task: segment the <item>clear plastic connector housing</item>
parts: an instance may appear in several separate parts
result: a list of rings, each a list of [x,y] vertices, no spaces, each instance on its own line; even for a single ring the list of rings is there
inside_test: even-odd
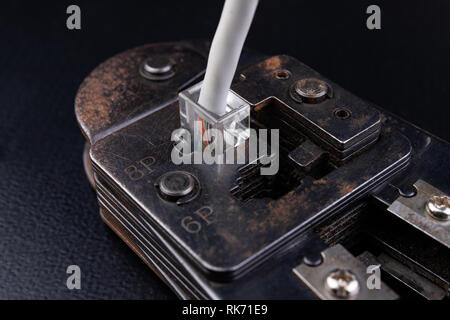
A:
[[[224,148],[235,147],[243,143],[249,138],[250,130],[250,105],[230,89],[228,93],[226,111],[224,115],[217,115],[207,110],[198,103],[202,81],[183,91],[179,95],[179,106],[181,127],[189,131],[191,135],[192,139],[200,139],[203,148],[212,141],[208,135],[208,129],[216,129],[222,136],[224,140]]]

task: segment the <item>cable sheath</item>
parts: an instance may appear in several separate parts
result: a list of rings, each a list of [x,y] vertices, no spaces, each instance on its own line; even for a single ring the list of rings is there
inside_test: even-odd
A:
[[[202,86],[198,103],[208,110],[219,115],[223,115],[226,110],[226,101],[228,92],[237,67],[240,55],[258,4],[258,0],[226,0],[216,32],[210,49],[205,77]]]

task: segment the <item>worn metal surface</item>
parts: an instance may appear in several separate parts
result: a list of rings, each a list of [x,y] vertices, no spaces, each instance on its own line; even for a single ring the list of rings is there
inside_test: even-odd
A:
[[[175,102],[95,142],[90,153],[96,172],[119,192],[123,192],[128,200],[136,206],[141,218],[146,220],[180,251],[189,256],[198,268],[212,277],[233,278],[242,275],[270,257],[306,230],[313,227],[324,218],[342,209],[353,200],[363,196],[373,188],[388,179],[409,161],[410,146],[408,140],[389,128],[385,127],[376,144],[353,160],[338,167],[319,179],[306,176],[297,187],[277,199],[261,198],[245,203],[237,200],[226,191],[232,188],[238,176],[238,165],[174,165],[170,160],[172,145],[169,141],[171,132],[179,127],[178,106]],[[157,177],[170,170],[184,170],[197,176],[202,186],[202,192],[197,200],[181,206],[161,200],[153,186]],[[304,66],[294,60],[289,60],[293,80],[298,76],[294,72]],[[249,101],[254,90],[244,93],[241,88],[240,96]],[[248,76],[246,82],[260,83],[266,80]],[[150,168],[141,162],[150,157],[154,159]],[[375,118],[379,117],[378,111],[365,111]],[[368,125],[365,121],[359,130],[365,131]],[[358,115],[358,107],[353,112]]]
[[[443,245],[408,223],[389,212],[382,210],[369,214],[370,218],[366,226],[371,245],[375,247],[377,252],[382,252],[387,254],[409,268],[414,272],[424,277],[440,287],[448,294],[450,293],[450,271],[449,267],[450,255],[450,251],[447,247]]]
[[[349,299],[360,300],[386,300],[397,299],[398,295],[388,287],[385,283],[381,282],[381,288],[370,290],[366,284],[369,274],[367,274],[367,266],[351,254],[341,245],[335,245],[322,252],[323,258],[322,264],[315,266],[309,266],[305,264],[301,264],[295,267],[293,271],[299,278],[303,282],[321,299],[326,300],[340,299],[327,290],[326,281],[330,274],[338,270],[342,270],[350,272],[354,275],[359,285],[359,289],[357,293],[349,297]]]
[[[390,276],[401,283],[412,291],[426,299],[431,300],[442,300],[446,295],[445,290],[441,288],[406,265],[397,260],[391,256],[383,252],[377,256],[367,251],[365,251],[356,257],[361,260],[366,265],[375,265],[380,267],[383,272]]]
[[[431,217],[426,211],[426,206],[429,199],[434,196],[447,196],[444,193],[422,180],[418,180],[414,185],[418,193],[413,197],[408,198],[401,196],[389,206],[388,211],[394,214],[405,221],[434,239],[449,248],[450,248],[450,221],[442,221]]]
[[[288,156],[291,160],[296,162],[300,166],[306,170],[309,170],[324,156],[325,152],[324,150],[309,140],[307,140],[298,147],[291,152],[290,152]]]
[[[430,281],[424,277],[416,273],[411,269],[397,261],[388,255],[383,253],[376,258],[382,265],[381,266],[382,270],[386,272],[396,279],[398,280],[420,295],[429,300],[442,300],[446,296],[446,292],[441,288],[434,284]]]
[[[253,297],[257,299],[280,298],[311,298],[308,290],[300,285],[290,277],[291,272],[288,266],[291,262],[286,262],[286,270],[276,270],[275,266],[270,267],[270,276],[264,269],[252,273],[247,276],[228,283],[215,283],[208,279],[194,268],[189,260],[181,254],[169,243],[150,225],[136,215],[136,211],[131,211],[124,206],[125,201],[114,196],[107,188],[106,184],[97,177],[96,181],[102,218],[161,278],[182,298],[211,299],[228,299],[240,297],[247,299]],[[314,252],[319,251],[323,248],[314,238],[312,234],[304,234],[292,248],[297,253],[289,258],[295,262],[302,257],[303,252]],[[276,290],[267,282],[260,282],[261,272],[266,275],[266,279],[271,278],[276,281],[284,282],[282,288]]]
[[[75,99],[75,113],[82,132],[90,144],[103,137],[175,101],[179,91],[203,74],[206,63],[206,56],[208,48],[208,42],[179,42],[175,43],[160,43],[141,46],[121,53],[100,64],[81,84]],[[153,81],[145,79],[140,73],[140,66],[148,57],[164,55],[173,62],[174,76],[165,81]]]
[[[97,94],[113,94],[112,100],[102,103],[110,118],[106,121],[94,119],[98,111],[89,99],[98,99],[95,86],[84,83],[77,98],[77,117],[84,134],[94,144],[91,154],[93,169],[97,172],[96,185],[103,218],[168,285],[182,298],[313,298],[307,288],[291,271],[303,259],[314,258],[325,247],[313,230],[317,230],[328,245],[353,237],[367,205],[364,196],[370,192],[378,200],[389,205],[392,201],[393,190],[408,191],[408,181],[419,172],[444,190],[448,188],[443,177],[434,171],[446,169],[445,154],[449,154],[440,141],[362,101],[292,58],[284,56],[272,57],[238,72],[232,88],[246,100],[254,98],[252,125],[257,128],[271,123],[253,117],[271,108],[279,111],[284,121],[296,120],[287,124],[296,137],[284,140],[285,162],[281,162],[282,169],[288,164],[297,168],[295,178],[299,181],[278,194],[262,193],[244,203],[230,193],[218,191],[232,189],[245,173],[247,179],[250,170],[237,166],[175,166],[170,163],[170,133],[179,126],[178,108],[175,97],[184,84],[175,89],[168,83],[180,76],[179,63],[175,66],[176,75],[161,82],[142,79],[154,96],[147,96],[145,106],[139,98],[130,99],[129,89],[117,90],[112,84],[114,79],[126,86],[135,86],[140,63],[130,63],[126,52],[113,58],[116,64],[126,66],[120,73],[108,68],[92,72],[98,79],[90,79],[94,85],[102,76],[108,80]],[[381,224],[370,236],[383,243],[383,248],[415,272],[448,291],[448,273],[445,269],[445,255],[435,259],[426,254],[426,246],[418,249],[416,242],[393,241],[381,233],[387,227]],[[203,188],[200,196],[190,203],[180,205],[162,198],[153,182],[170,170],[185,170],[199,178]],[[317,77],[331,87],[326,99],[315,104],[292,99],[292,85],[303,77]],[[161,47],[161,51],[173,52],[174,48],[195,52],[205,58],[205,52],[190,43],[148,45],[134,50],[139,51],[146,47]],[[412,141],[415,173],[403,170],[408,165],[411,152]],[[432,157],[425,161],[421,157],[432,153],[439,159],[435,165]],[[181,72],[192,72],[188,62]],[[196,73],[187,83],[192,84],[198,78]],[[401,178],[392,180],[402,169]],[[409,142],[399,131],[408,136]],[[349,127],[341,133],[341,127]]]

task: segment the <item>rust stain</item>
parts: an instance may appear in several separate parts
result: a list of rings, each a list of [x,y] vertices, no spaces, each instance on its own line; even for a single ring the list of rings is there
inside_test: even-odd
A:
[[[275,56],[268,59],[263,62],[263,68],[270,71],[273,71],[281,68],[282,63],[280,58],[279,56]]]
[[[261,103],[263,104],[260,104],[254,107],[254,111],[258,112],[262,110],[264,108],[265,104]]]
[[[113,111],[112,105],[117,101],[121,99],[126,99],[127,96],[134,95],[133,88],[135,88],[133,78],[133,73],[137,67],[137,53],[133,53],[130,58],[124,59],[122,54],[113,57],[101,64],[85,79],[78,92],[75,102],[78,117],[80,122],[88,126],[91,132],[97,131],[111,124],[113,120],[112,115]]]
[[[331,121],[331,117],[327,117],[326,119],[321,119],[317,120],[318,124],[322,127],[324,127]]]
[[[353,191],[357,186],[357,184],[355,183],[342,183],[338,185],[339,190],[339,194],[342,196],[347,194]]]
[[[234,247],[235,246],[239,247],[241,244],[240,240],[234,235],[226,230],[224,229],[218,229],[217,234],[226,240],[227,243]]]
[[[313,181],[313,184],[318,185],[318,184],[321,185],[326,184],[327,180],[326,182],[326,179],[322,178],[323,179],[320,179]]]
[[[308,194],[312,191],[309,189],[305,189],[299,194],[295,194],[295,190],[289,192],[283,197],[277,201],[269,203],[268,207],[270,214],[267,218],[266,222],[273,226],[278,225],[282,223],[288,222],[293,212],[297,212],[309,209],[310,205],[308,201],[307,202]]]

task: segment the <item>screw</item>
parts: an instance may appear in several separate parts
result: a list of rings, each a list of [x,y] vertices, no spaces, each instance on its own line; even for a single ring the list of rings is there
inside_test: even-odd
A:
[[[323,262],[323,256],[320,254],[313,254],[311,255],[307,255],[303,257],[303,262],[307,265],[311,267],[315,267],[321,265]]]
[[[179,197],[184,196],[188,194],[193,190],[195,185],[194,180],[190,174],[184,171],[169,171],[159,178],[159,183],[158,183],[160,190],[164,195],[172,197]]]
[[[154,58],[149,58],[145,60],[144,67],[145,70],[150,73],[155,74],[161,74],[166,73],[170,71],[172,67],[172,65],[169,60],[161,57],[152,57]]]
[[[303,97],[308,98],[319,98],[327,94],[327,85],[322,81],[318,79],[314,78],[309,78],[307,79],[303,79],[298,81],[295,88],[296,92]]]
[[[169,57],[162,55],[152,55],[143,62],[140,67],[140,71],[141,75],[147,79],[152,80],[165,80],[171,78],[175,73],[173,69],[174,63]]]
[[[328,291],[334,296],[341,299],[348,299],[353,297],[357,295],[359,291],[359,283],[356,277],[352,272],[348,270],[340,269],[333,271],[326,277],[325,282],[325,286]]]
[[[433,196],[427,201],[426,206],[426,210],[427,212],[432,218],[443,221],[449,220],[450,216],[450,198],[447,196]]]
[[[327,83],[319,79],[315,78],[306,78],[298,81],[293,84],[290,89],[290,94],[293,99],[298,102],[303,103],[316,104],[321,102],[325,100],[330,94],[330,89]]]

